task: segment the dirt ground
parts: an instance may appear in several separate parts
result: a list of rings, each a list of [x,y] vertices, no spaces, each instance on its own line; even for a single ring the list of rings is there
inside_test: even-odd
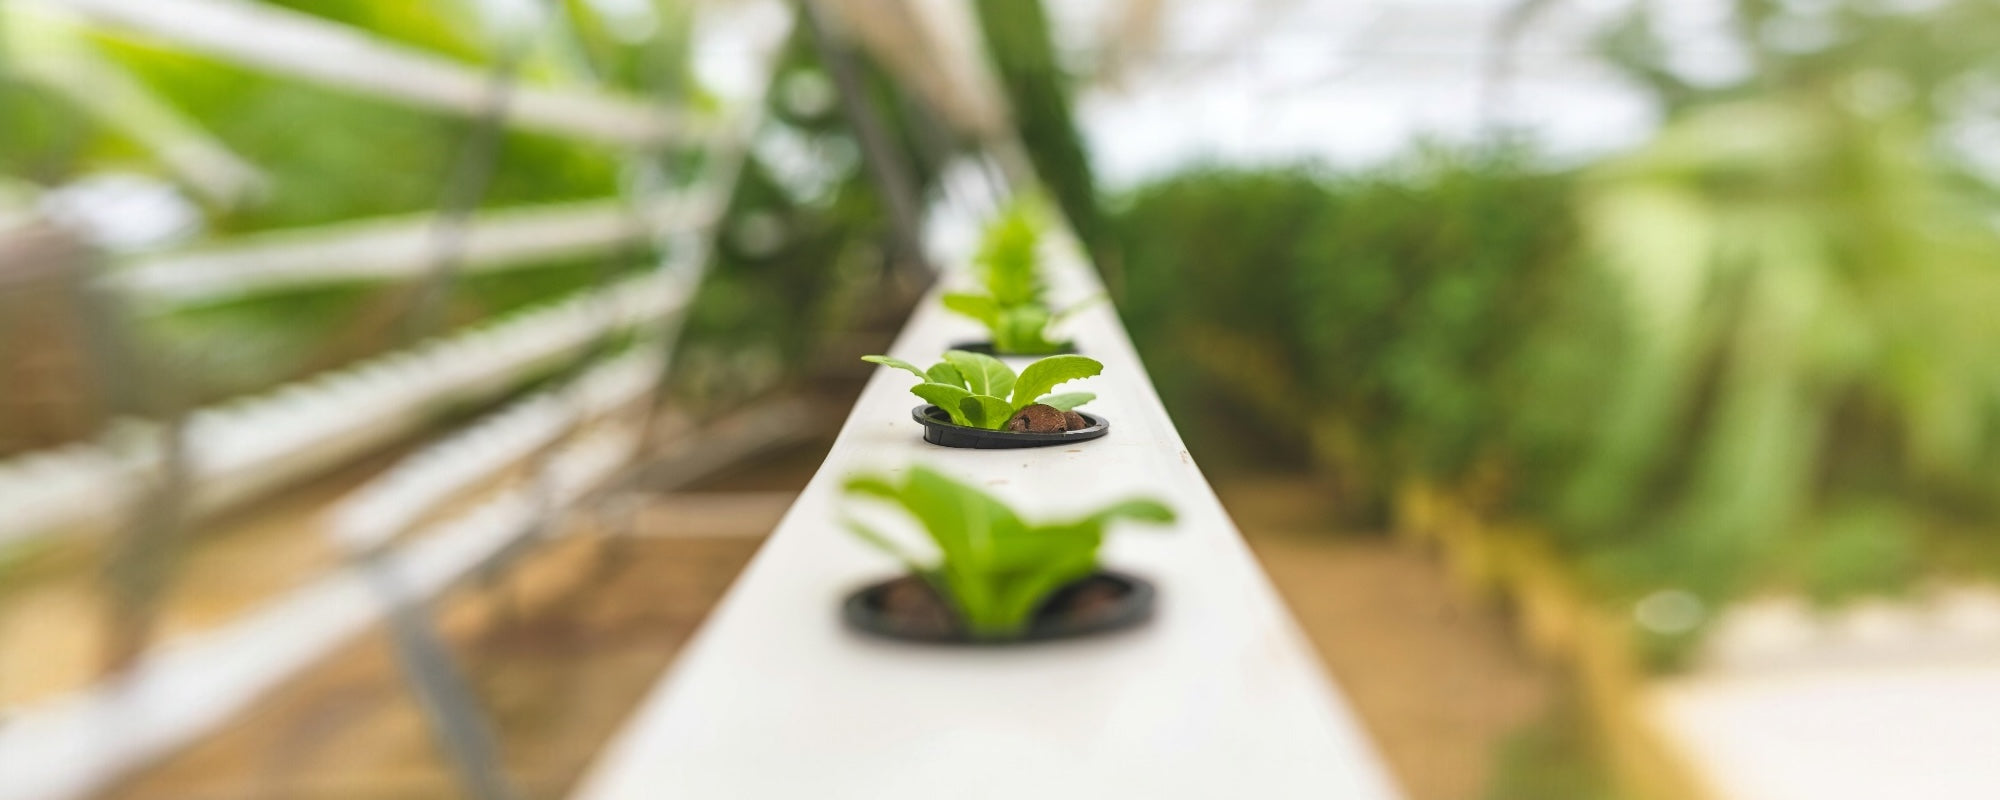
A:
[[[215,521],[204,536],[190,537],[157,609],[156,642],[210,629],[302,585],[339,560],[320,527],[320,511],[367,480],[403,452],[399,450],[366,459],[273,500]],[[67,542],[9,570],[0,581],[0,708],[42,699],[84,686],[99,676],[106,610],[98,541]]]
[[[786,453],[685,496],[668,496],[640,516],[640,528],[679,535],[622,538],[574,537],[527,555],[499,581],[460,588],[440,603],[439,621],[499,732],[508,773],[525,798],[559,798],[569,789],[720,597],[817,461],[810,453]],[[1482,799],[1500,741],[1541,714],[1548,702],[1549,679],[1512,648],[1499,618],[1456,592],[1433,562],[1382,537],[1343,536],[1326,529],[1323,495],[1308,482],[1284,479],[1222,484],[1220,494],[1412,800]],[[378,633],[317,666],[221,733],[120,785],[105,800],[397,800],[459,796],[401,677],[386,638]]]
[[[507,770],[525,799],[560,798],[677,652],[757,546],[759,540],[742,538],[640,538],[612,541],[581,537],[560,542],[526,559],[505,581],[459,590],[445,601],[440,623],[500,735]],[[374,635],[293,682],[228,729],[105,795],[120,800],[415,800],[458,796],[446,764],[433,746],[418,707],[400,679],[387,637]]]
[[[1502,742],[1548,713],[1553,686],[1550,676],[1515,647],[1499,614],[1458,590],[1435,560],[1383,536],[1343,534],[1325,526],[1324,494],[1307,481],[1281,480],[1219,485],[1218,492],[1284,599],[1315,646],[1411,800],[1475,800],[1486,797]]]

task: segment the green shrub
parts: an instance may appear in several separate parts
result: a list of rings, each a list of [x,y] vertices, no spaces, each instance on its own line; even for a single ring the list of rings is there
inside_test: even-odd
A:
[[[1380,171],[1338,177],[1312,168],[1193,172],[1141,188],[1113,218],[1128,285],[1122,311],[1163,393],[1176,412],[1210,406],[1223,412],[1183,426],[1196,446],[1219,444],[1206,432],[1257,437],[1272,460],[1314,463],[1333,474],[1353,504],[1379,509],[1396,474],[1459,477],[1491,450],[1516,393],[1506,376],[1538,319],[1550,315],[1571,281],[1575,236],[1566,177],[1522,170],[1506,155],[1456,157],[1429,153]]]

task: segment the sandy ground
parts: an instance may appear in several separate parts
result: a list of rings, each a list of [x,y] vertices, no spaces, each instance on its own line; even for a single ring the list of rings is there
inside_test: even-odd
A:
[[[1219,492],[1277,588],[1320,653],[1411,800],[1472,800],[1485,797],[1498,746],[1516,730],[1543,717],[1552,698],[1549,676],[1514,646],[1500,617],[1459,590],[1435,561],[1385,537],[1344,534],[1326,528],[1319,493],[1307,482],[1277,481],[1257,484],[1224,484]]]
[[[560,798],[652,683],[757,547],[757,539],[632,539],[616,542],[576,537],[536,553],[503,581],[459,590],[444,602],[441,623],[500,737],[508,772],[524,798]],[[386,637],[377,635],[313,669],[226,730],[106,795],[121,800],[244,800],[270,798],[309,800],[393,800],[458,796],[453,780],[399,674]]]
[[[369,458],[253,508],[205,524],[201,533],[190,536],[160,605],[156,641],[169,641],[180,635],[210,629],[302,585],[337,563],[337,556],[320,528],[320,511],[371,477],[400,454],[399,450]],[[99,543],[78,541],[40,554],[0,576],[0,709],[40,699],[88,684],[99,675],[107,611]]]

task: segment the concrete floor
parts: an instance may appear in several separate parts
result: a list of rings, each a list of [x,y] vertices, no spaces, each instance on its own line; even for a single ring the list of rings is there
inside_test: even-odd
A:
[[[1224,483],[1218,491],[1266,570],[1372,736],[1410,800],[1475,800],[1486,796],[1501,742],[1547,713],[1554,688],[1550,676],[1515,647],[1499,614],[1462,593],[1434,560],[1385,537],[1345,534],[1327,527],[1323,493],[1308,482],[1280,479],[1253,483]]]

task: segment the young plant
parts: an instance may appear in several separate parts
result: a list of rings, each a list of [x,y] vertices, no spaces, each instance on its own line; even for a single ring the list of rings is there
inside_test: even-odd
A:
[[[1045,286],[1039,274],[1037,251],[1040,234],[1027,204],[1018,204],[1000,217],[987,232],[975,261],[985,293],[961,292],[946,293],[941,300],[948,309],[980,321],[989,330],[995,352],[1006,354],[1037,354],[1057,351],[1062,345],[1049,339],[1048,329],[1063,315],[1052,312],[1044,300]]]
[[[863,356],[863,360],[908,371],[924,381],[911,389],[914,394],[944,410],[954,424],[991,430],[1004,430],[1018,415],[1034,424],[1047,420],[1052,412],[1058,422],[1075,408],[1096,397],[1088,392],[1049,393],[1055,386],[1068,381],[1099,375],[1103,364],[1093,359],[1075,355],[1053,356],[1036,361],[1016,375],[1002,360],[982,354],[956,350],[945,352],[943,360],[926,370],[906,361],[880,355]],[[1052,411],[1027,410],[1030,406],[1044,406]]]
[[[901,561],[915,575],[922,577],[952,606],[972,634],[1001,637],[1022,630],[1050,593],[1096,572],[1097,554],[1107,528],[1119,520],[1165,525],[1176,519],[1172,510],[1159,502],[1143,499],[1125,500],[1075,520],[1048,524],[1028,524],[1001,501],[925,467],[915,465],[899,483],[890,477],[863,474],[848,478],[844,489],[851,495],[882,500],[900,506],[921,524],[937,548],[937,562],[929,563],[858,520],[846,519],[847,527],[859,537]]]

